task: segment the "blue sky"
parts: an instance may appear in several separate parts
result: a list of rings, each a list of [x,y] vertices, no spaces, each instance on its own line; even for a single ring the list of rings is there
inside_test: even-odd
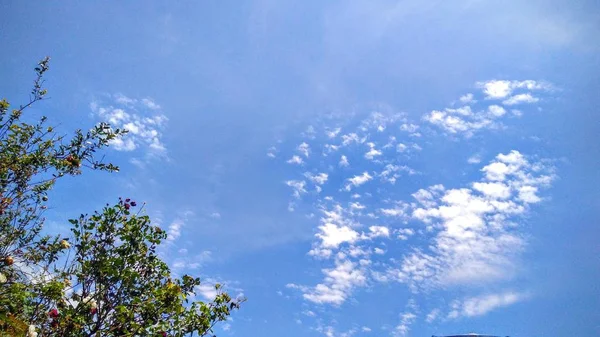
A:
[[[49,216],[50,228],[66,230],[65,219],[97,209],[120,196],[146,202],[147,212],[171,234],[162,253],[176,273],[198,273],[207,283],[224,282],[233,294],[243,293],[249,300],[217,334],[223,336],[418,336],[472,332],[518,336],[555,336],[600,332],[600,265],[599,230],[600,128],[598,113],[600,85],[600,8],[592,1],[390,1],[260,1],[143,2],[7,1],[0,3],[1,20],[0,93],[14,103],[25,101],[36,61],[46,55],[53,57],[47,83],[51,98],[31,110],[31,114],[46,114],[65,131],[106,120],[132,131],[106,155],[123,169],[118,175],[94,173],[69,180],[54,192]]]

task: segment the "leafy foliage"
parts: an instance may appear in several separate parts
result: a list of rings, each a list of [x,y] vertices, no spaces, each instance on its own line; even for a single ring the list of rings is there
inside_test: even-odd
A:
[[[84,168],[113,172],[118,171],[118,167],[95,159],[97,151],[110,145],[111,141],[125,134],[125,130],[113,130],[107,123],[100,123],[87,132],[76,130],[69,139],[56,133],[44,117],[32,125],[22,121],[23,112],[33,104],[43,99],[47,93],[43,87],[43,75],[48,69],[49,58],[44,58],[35,69],[37,74],[29,102],[25,105],[11,111],[9,103],[4,99],[0,101],[0,336],[182,336],[186,334],[211,335],[214,324],[227,319],[231,311],[238,308],[242,300],[232,298],[217,285],[217,296],[211,303],[195,301],[200,280],[187,275],[175,279],[157,253],[157,248],[166,237],[166,233],[158,227],[152,225],[149,216],[131,213],[138,205],[129,199],[121,200],[113,206],[108,205],[100,212],[70,220],[73,234],[69,239],[58,236],[42,235],[48,193],[60,178],[82,174]]]

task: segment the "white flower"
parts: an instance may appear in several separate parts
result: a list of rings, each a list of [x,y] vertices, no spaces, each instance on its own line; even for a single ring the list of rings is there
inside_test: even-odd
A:
[[[60,244],[63,249],[67,249],[71,247],[70,243],[66,240],[61,240]]]
[[[90,306],[91,309],[97,309],[97,304],[96,300],[91,297],[92,296],[88,296],[83,299],[83,303],[84,303]]]
[[[36,333],[36,329],[35,325],[29,325],[28,330],[27,337],[37,337],[38,333],[37,331]]]
[[[0,273],[0,284],[5,283],[7,282],[7,278],[4,274]]]

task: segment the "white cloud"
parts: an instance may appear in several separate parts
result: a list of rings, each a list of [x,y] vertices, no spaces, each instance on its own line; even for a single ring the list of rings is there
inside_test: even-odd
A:
[[[375,130],[378,132],[383,132],[388,124],[394,123],[398,121],[403,119],[403,114],[394,114],[377,112],[373,112],[370,116],[362,121],[359,129],[364,132],[368,132],[370,130]]]
[[[300,198],[302,194],[307,193],[306,188],[305,190],[306,184],[306,182],[302,180],[303,181],[297,180],[290,180],[285,182],[285,184],[293,189],[293,196],[296,198]]]
[[[461,178],[461,185],[449,187],[438,185],[412,190],[414,199],[406,201],[395,199],[397,195],[405,195],[406,190],[399,177],[417,173],[404,163],[412,157],[406,153],[420,149],[410,136],[397,130],[415,133],[420,126],[402,121],[395,125],[371,121],[353,129],[345,122],[343,131],[319,125],[326,133],[318,140],[311,141],[310,150],[318,156],[307,161],[308,151],[298,150],[297,155],[307,163],[297,170],[294,182],[297,197],[325,183],[331,188],[321,195],[312,192],[305,200],[313,209],[306,212],[316,228],[308,255],[322,265],[323,279],[307,285],[295,286],[306,301],[320,304],[339,305],[351,299],[355,289],[378,282],[402,281],[413,291],[458,288],[457,292],[490,286],[494,283],[512,278],[519,269],[519,256],[526,244],[526,236],[521,234],[518,219],[528,211],[530,205],[541,200],[543,188],[551,178],[544,178],[547,169],[534,170],[535,164],[516,151],[498,155],[488,163],[467,170],[480,175],[479,179],[464,181],[465,176]],[[440,110],[440,127],[453,129],[458,135],[468,135],[485,128],[501,127],[500,121],[510,115],[499,103],[528,88],[510,82],[509,93],[503,94],[501,88],[490,88],[492,94],[506,97],[494,101],[484,101],[481,92],[477,97],[481,104],[475,105],[475,94],[463,96],[463,103]],[[394,330],[398,335],[407,333],[418,311],[407,310]],[[448,312],[436,309],[424,314],[423,321],[442,320]],[[468,158],[469,164],[481,164],[481,156]],[[316,208],[324,212],[318,223],[315,219]],[[349,165],[348,156],[353,158],[352,169],[339,169]],[[399,183],[397,188],[380,182]],[[338,335],[333,329],[323,329],[328,333]],[[431,128],[425,127],[423,133],[429,135]],[[298,184],[303,178],[309,186]],[[293,152],[298,143],[290,145]],[[419,182],[406,180],[411,185]],[[423,144],[433,144],[424,139]]]
[[[398,239],[403,240],[408,240],[409,237],[415,234],[415,231],[412,229],[408,228],[404,228],[396,231]]]
[[[215,288],[214,284],[207,283],[206,280],[203,283],[196,287],[196,290],[205,300],[210,301],[214,300],[218,293],[216,289]]]
[[[503,99],[509,97],[515,89],[528,90],[534,90],[549,91],[553,90],[553,86],[551,84],[544,82],[539,82],[531,80],[519,81],[497,80],[492,80],[484,82],[478,82],[477,86],[483,89],[483,91],[487,99]]]
[[[442,111],[435,110],[424,116],[424,120],[441,128],[453,134],[463,134],[468,137],[472,136],[475,131],[485,128],[490,128],[494,126],[493,119],[486,118],[481,114],[476,115],[472,114],[462,116],[454,114],[457,112],[450,109],[446,109]]]
[[[400,314],[400,323],[393,329],[392,335],[398,337],[407,336],[410,330],[410,326],[416,321],[417,316],[415,312],[417,308],[413,300],[409,300],[406,311]]]
[[[357,329],[356,328],[352,328],[346,331],[342,332],[338,332],[333,326],[329,325],[330,326],[324,326],[320,325],[315,328],[317,332],[321,333],[327,337],[350,337],[354,335],[357,331]]]
[[[470,157],[469,157],[467,161],[470,164],[479,164],[481,161],[481,157],[478,155],[474,155]]]
[[[296,155],[294,155],[286,162],[290,164],[295,164],[300,165],[304,162],[302,158]]]
[[[464,107],[456,108],[446,108],[445,111],[452,114],[456,114],[464,116],[469,116],[473,115],[473,112],[470,106],[462,106]]]
[[[423,119],[428,122],[439,127],[452,134],[460,134],[470,138],[477,130],[486,129],[499,128],[503,125],[498,121],[506,115],[506,110],[502,107],[498,105],[490,105],[486,111],[473,111],[470,105],[466,105],[458,108],[446,108],[442,110],[434,110],[429,113],[424,115]],[[529,80],[523,81],[492,80],[484,82],[478,82],[477,86],[482,89],[487,99],[502,100],[504,105],[511,105],[523,103],[534,103],[539,100],[528,92],[512,95],[515,90],[537,90],[548,91],[552,90],[552,86],[546,83]],[[464,104],[474,103],[473,95],[469,94],[461,97],[459,100]]]
[[[301,133],[302,136],[311,139],[315,139],[316,135],[316,131],[314,127],[315,126],[309,125],[304,132]]]
[[[349,133],[351,134],[342,135],[342,145],[346,146],[351,144],[354,143],[362,143],[366,140],[365,138],[361,138],[355,133]]]
[[[136,150],[137,146],[133,139],[129,138],[124,138],[126,139],[120,138],[116,138],[111,141],[111,145],[115,150],[120,151],[131,151]]]
[[[487,97],[488,98],[493,99],[504,98],[508,96],[512,91],[511,82],[506,80],[492,80],[484,82],[478,84],[483,87],[483,90]]]
[[[401,202],[397,202],[392,208],[380,208],[379,211],[381,214],[387,217],[404,217],[407,215],[407,211],[409,207],[409,205],[405,203]]]
[[[477,101],[474,99],[474,95],[471,93],[467,93],[459,98],[459,101],[464,104],[474,103]]]
[[[396,148],[397,150],[397,152],[404,152],[408,150],[409,148],[408,146],[402,143],[398,143]]]
[[[506,199],[511,196],[511,192],[510,187],[502,183],[494,182],[477,182],[473,184],[473,189],[476,190],[493,199]]]
[[[381,156],[382,154],[382,152],[381,151],[376,149],[374,143],[371,142],[367,144],[370,148],[370,150],[363,156],[367,159],[372,160],[377,156]]]
[[[438,309],[433,309],[426,317],[426,322],[430,323],[436,320],[440,314],[440,310]]]
[[[418,131],[419,129],[419,125],[414,124],[410,123],[404,123],[400,126],[400,130],[403,131],[411,133],[414,133]]]
[[[347,226],[339,226],[335,224],[331,223],[326,223],[318,227],[320,231],[315,236],[321,239],[321,243],[322,247],[329,248],[337,248],[340,244],[345,243],[353,243],[359,239],[359,233]]]
[[[168,242],[172,242],[178,239],[181,235],[181,229],[184,223],[180,220],[176,220],[170,224],[168,228],[167,235],[167,240]]]
[[[348,179],[348,184],[346,185],[345,190],[350,191],[353,187],[357,187],[369,181],[373,178],[368,172],[363,172],[363,174],[361,175],[357,175],[353,177]]]
[[[553,85],[547,82],[543,82],[531,80],[526,80],[522,81],[512,81],[511,85],[515,88],[523,89],[532,90],[551,91],[555,89]]]
[[[341,132],[341,128],[337,127],[339,128],[333,128],[335,129],[326,131],[326,134],[328,138],[334,138]]]
[[[488,112],[495,117],[499,117],[503,116],[506,112],[506,111],[503,107],[496,105],[492,105],[488,106]]]
[[[524,300],[528,297],[526,294],[517,292],[507,291],[507,292],[495,294],[488,294],[476,297],[471,297],[459,302],[453,303],[454,310],[450,312],[449,316],[450,318],[482,316],[493,310],[503,307],[506,307]]]
[[[444,190],[443,185],[436,185],[426,189],[420,189],[416,192],[412,194],[412,197],[416,199],[420,204],[426,207],[432,207],[437,204],[433,197],[440,194],[438,193]]]
[[[187,249],[178,249],[178,257],[171,263],[174,270],[178,273],[182,271],[198,269],[201,265],[207,262],[212,260],[212,251],[203,251],[197,254],[192,257],[188,256],[188,252]]]
[[[298,144],[297,151],[299,152],[303,155],[308,158],[310,154],[310,145],[305,142],[304,142],[299,145]]]
[[[389,230],[387,227],[381,226],[370,226],[368,230],[372,233],[368,236],[371,238],[382,237],[389,237]]]
[[[115,93],[117,94],[112,95],[114,100],[116,103],[130,107],[133,107],[136,103],[137,105],[138,100],[133,98],[128,97],[120,93]]]
[[[402,166],[391,164],[387,164],[384,169],[379,175],[383,180],[393,184],[398,180],[401,176],[400,172],[407,172],[410,176],[418,173],[407,166]]]
[[[326,144],[324,147],[324,151],[322,152],[323,156],[327,156],[329,154],[338,150],[339,150],[340,147],[338,145]]]
[[[323,215],[315,237],[319,240],[314,243],[309,255],[322,259],[335,258],[335,264],[333,268],[323,269],[325,279],[313,288],[297,287],[304,293],[303,298],[314,303],[338,305],[345,301],[355,287],[365,285],[367,278],[366,274],[371,263],[368,258],[373,251],[372,249],[358,245],[359,241],[366,241],[378,237],[389,237],[389,229],[383,226],[370,226],[368,234],[358,232],[351,227],[361,226],[351,218],[355,215],[354,211],[364,209],[364,206],[357,203],[350,203],[349,209],[345,209],[338,204],[334,204],[331,208],[321,210]],[[359,261],[351,261],[355,258]]]
[[[316,315],[313,311],[309,310],[306,310],[302,312],[303,314],[304,315],[310,317],[315,317]]]
[[[530,164],[517,150],[506,154],[499,154],[496,159],[482,169],[485,175],[484,181],[471,183],[472,189],[466,188],[445,190],[442,196],[436,196],[429,190],[421,190],[415,194],[421,205],[414,208],[412,216],[426,223],[435,223],[439,230],[432,241],[430,253],[418,250],[404,257],[401,268],[395,271],[400,281],[409,283],[413,289],[423,286],[450,285],[468,285],[510,278],[516,270],[515,257],[522,249],[525,243],[523,239],[514,229],[515,224],[510,218],[523,214],[530,203],[538,202],[537,188],[547,186],[553,175],[543,174],[550,169],[539,163]],[[443,189],[437,188],[436,194]]]
[[[141,103],[148,108],[153,110],[157,110],[161,109],[160,105],[159,105],[151,98],[145,98],[141,100]]]
[[[441,128],[453,134],[463,134],[468,137],[472,136],[475,131],[481,129],[494,127],[494,123],[492,118],[488,118],[479,112],[477,115],[472,114],[461,116],[454,114],[455,112],[447,109],[443,111],[435,110],[424,116],[424,120]]]
[[[306,172],[305,175],[305,177],[314,183],[319,185],[323,185],[328,179],[328,174],[326,173],[319,173],[314,175],[308,172]]]
[[[538,190],[538,188],[534,186],[530,186],[526,185],[524,186],[520,186],[518,189],[518,199],[523,202],[528,203],[536,203],[542,200],[540,198],[535,194]]]
[[[236,283],[236,282],[224,280],[219,280],[212,278],[203,278],[201,284],[195,288],[195,289],[205,301],[213,301],[219,292],[215,288],[215,284],[220,284],[222,289],[229,292],[231,295],[231,291],[235,291],[239,294],[235,297],[243,297],[243,290],[235,287],[230,287]]]
[[[331,257],[333,253],[333,249],[328,249],[317,246],[312,249],[308,252],[308,255],[312,256],[319,259],[327,259]]]
[[[306,300],[320,304],[327,304],[340,305],[347,299],[353,289],[357,286],[361,286],[365,284],[367,280],[364,269],[349,260],[337,260],[334,268],[322,270],[325,276],[324,282],[316,285],[315,287],[308,290],[303,296]]]
[[[353,210],[362,210],[366,208],[367,207],[358,202],[351,202],[350,204],[350,208]]]
[[[518,94],[510,97],[502,102],[505,105],[514,105],[526,103],[535,103],[539,101],[539,99],[535,97],[528,93],[524,94]]]
[[[295,289],[303,291],[307,290],[308,288],[305,286],[300,285],[292,283],[288,283],[287,285],[286,283],[286,288],[293,289]]]
[[[349,166],[349,162],[346,156],[344,155],[341,156],[341,157],[338,165],[342,167],[346,167]]]
[[[484,167],[482,170],[486,175],[486,179],[494,181],[504,181],[507,175],[512,175],[518,172],[522,168],[527,166],[527,162],[522,154],[517,151],[512,150],[508,155],[500,154],[497,156],[497,160]]]
[[[118,151],[132,151],[143,148],[145,145],[152,153],[163,154],[167,150],[161,140],[163,130],[168,119],[165,115],[157,112],[161,107],[157,105],[151,109],[146,103],[148,99],[139,100],[127,97],[121,94],[113,95],[114,103],[118,104],[125,108],[116,108],[111,105],[101,106],[99,102],[92,102],[90,105],[92,111],[97,118],[110,124],[113,129],[123,129],[129,132],[122,137],[110,141],[113,148]]]

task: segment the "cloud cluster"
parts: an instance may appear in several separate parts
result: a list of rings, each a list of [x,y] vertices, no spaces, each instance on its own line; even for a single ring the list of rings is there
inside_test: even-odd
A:
[[[421,132],[425,128],[398,115],[375,113],[355,125],[339,123],[334,127],[313,125],[310,132],[292,148],[292,164],[299,164],[293,177],[285,182],[292,190],[291,211],[300,201],[308,206],[311,219],[315,219],[314,239],[307,255],[320,261],[322,278],[311,284],[288,283],[287,288],[296,291],[307,304],[343,306],[359,288],[372,287],[382,282],[404,285],[414,294],[432,291],[440,292],[457,288],[465,292],[499,289],[518,272],[520,254],[526,246],[525,236],[519,222],[532,206],[543,200],[542,192],[555,178],[552,165],[547,161],[526,156],[515,150],[498,154],[486,163],[482,154],[470,157],[465,165],[471,171],[479,167],[467,181],[458,186],[446,186],[439,184],[408,190],[403,182],[410,177],[426,177],[428,173],[413,169],[410,161],[427,151],[414,141],[430,145]],[[424,122],[436,124],[449,132],[469,136],[476,131],[501,126],[499,120],[509,114],[506,107],[514,102],[534,101],[522,95],[535,91],[549,91],[552,87],[533,81],[488,81],[477,85],[483,92],[482,98],[470,93],[459,98],[461,106],[448,108],[428,115]],[[436,308],[421,318],[427,322],[482,315],[497,308],[519,302],[526,297],[522,294],[503,291],[458,299],[445,309]],[[418,318],[416,303],[410,302],[395,327],[386,327],[396,336],[406,335]],[[337,335],[333,328],[321,326],[321,333],[328,335]],[[474,108],[477,102],[486,105],[484,110]]]
[[[515,220],[527,212],[530,205],[541,201],[540,190],[549,186],[554,178],[551,166],[541,162],[530,161],[518,151],[512,151],[498,155],[480,170],[482,178],[461,188],[448,189],[439,184],[412,192],[413,203],[400,200],[391,203],[391,207],[379,207],[368,213],[369,207],[357,201],[349,201],[346,207],[329,196],[322,200],[320,221],[310,255],[317,258],[333,260],[333,266],[322,270],[325,279],[314,287],[304,286],[290,287],[301,291],[305,300],[320,304],[342,305],[356,288],[365,286],[371,280],[377,282],[397,281],[408,285],[413,291],[454,286],[472,286],[510,278],[516,267],[516,260],[525,243]],[[374,246],[378,240],[395,240],[406,241],[418,233],[415,229],[405,225],[420,221],[425,231],[421,231],[421,237],[428,238],[429,244],[424,247],[417,247],[394,259],[398,263],[386,264],[383,260],[378,260],[379,271],[373,265],[373,258],[387,253],[380,247]],[[369,218],[379,222],[387,218],[400,220],[405,226],[393,228],[382,225],[365,225]],[[370,176],[366,172],[345,181],[366,182]],[[406,330],[400,327],[398,334]]]
[[[399,337],[407,336],[410,330],[410,326],[416,321],[418,309],[413,299],[408,302],[408,303],[404,312],[400,314],[400,323],[393,329],[392,335]]]
[[[496,80],[489,80],[491,81],[478,82],[476,86],[481,89],[484,96],[483,104],[490,101],[501,101],[502,106],[495,102],[488,105],[483,108],[474,108],[474,104],[477,103],[472,93],[461,96],[458,101],[464,106],[456,108],[449,107],[442,110],[434,110],[424,116],[424,120],[438,127],[451,134],[458,134],[467,137],[471,137],[477,130],[498,128],[502,125],[499,121],[508,114],[505,106],[512,106],[516,105],[537,103],[540,99],[532,95],[532,91],[548,92],[553,90],[553,86],[548,83],[530,80],[520,81]]]
[[[481,169],[484,176],[480,181],[474,182],[467,187],[445,190],[439,186],[418,192],[415,196],[420,205],[412,211],[412,217],[422,222],[438,233],[433,237],[429,250],[415,249],[412,253],[404,257],[400,267],[390,272],[401,281],[410,284],[413,289],[432,286],[468,285],[510,278],[515,269],[514,258],[522,249],[525,243],[513,218],[526,212],[529,205],[542,201],[538,194],[540,189],[548,187],[554,178],[552,168],[542,163],[532,163],[516,150],[509,153],[497,155],[495,159]]]
[[[166,116],[161,113],[161,107],[150,98],[138,99],[130,98],[121,94],[117,94],[112,96],[111,102],[107,104],[99,101],[95,101],[90,104],[91,109],[96,118],[100,120],[109,123],[113,128],[126,130],[129,132],[123,137],[111,141],[112,148],[119,151],[123,151],[146,150],[155,154],[165,154],[166,148],[161,139],[163,131],[168,120]]]

